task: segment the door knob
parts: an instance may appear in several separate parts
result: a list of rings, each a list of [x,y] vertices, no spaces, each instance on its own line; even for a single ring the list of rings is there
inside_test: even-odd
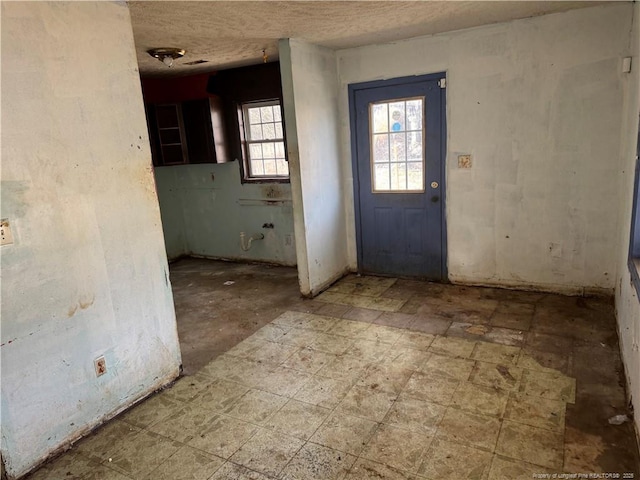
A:
[[[435,189],[438,188],[439,185],[438,182],[433,181],[431,184],[431,188]]]

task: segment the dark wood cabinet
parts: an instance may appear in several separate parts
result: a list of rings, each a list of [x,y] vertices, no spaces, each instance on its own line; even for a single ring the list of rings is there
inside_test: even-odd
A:
[[[153,162],[154,166],[165,166],[185,164],[212,163],[223,163],[228,161],[226,150],[226,142],[223,129],[222,114],[219,103],[216,99],[205,98],[169,104],[146,104],[147,117]]]

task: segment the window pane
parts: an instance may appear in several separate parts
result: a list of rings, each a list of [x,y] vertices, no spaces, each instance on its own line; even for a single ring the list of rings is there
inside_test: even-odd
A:
[[[407,154],[408,160],[420,161],[423,159],[422,142],[422,132],[412,132],[407,134]]]
[[[389,175],[389,164],[376,164],[374,167],[374,186],[375,190],[390,190]]]
[[[289,175],[289,171],[288,164],[285,160],[276,160],[277,174],[281,176],[287,176]]]
[[[245,159],[247,168],[245,173],[249,177],[287,177],[289,173],[288,163],[286,161],[287,152],[284,143],[281,105],[276,101],[264,101],[245,104],[243,106],[247,120],[244,124],[247,160]]]
[[[389,104],[389,117],[390,131],[396,132],[405,130],[405,102],[395,102]]]
[[[250,162],[251,168],[251,174],[254,175],[264,175],[264,170],[262,161],[252,161]]]
[[[260,109],[258,108],[248,108],[249,119],[249,123],[252,124],[259,124],[260,122]]]
[[[263,133],[263,138],[266,139],[272,139],[276,138],[276,136],[275,127],[273,123],[267,123],[262,125]]]
[[[263,158],[262,149],[262,145],[260,144],[251,144],[249,147],[249,155],[251,160],[261,159]]]
[[[264,106],[266,107],[261,107],[260,111],[261,113],[261,120],[263,123],[268,122],[273,122],[273,106]]]
[[[385,162],[389,162],[389,135],[385,133],[386,134],[380,134],[374,135],[373,146],[373,158],[375,163]]]
[[[391,190],[407,190],[406,173],[406,163],[398,163],[396,164],[391,164],[390,168],[391,178]]]
[[[265,175],[276,175],[277,171],[276,168],[276,164],[275,160],[265,160],[264,163],[264,171]]]
[[[250,139],[253,140],[261,140],[263,139],[262,130],[262,126],[259,124],[255,125],[251,125],[250,128]]]
[[[371,118],[370,132],[371,138],[371,162],[373,191],[424,191],[425,186],[424,123],[424,98],[417,97],[370,104]]]
[[[424,190],[424,183],[423,166],[422,162],[408,162],[407,165],[407,176],[408,186],[407,184],[409,190]]]
[[[406,133],[391,133],[390,136],[390,162],[402,162],[406,161],[405,144]]]
[[[422,99],[417,99],[406,102],[407,123],[407,130],[422,130],[423,108],[423,103]]]
[[[271,159],[275,158],[275,151],[274,144],[272,143],[263,143],[262,145],[264,158],[267,159],[267,158]]]
[[[388,132],[388,115],[387,104],[385,103],[383,104],[374,104],[372,108],[373,132],[375,133],[384,132]]]

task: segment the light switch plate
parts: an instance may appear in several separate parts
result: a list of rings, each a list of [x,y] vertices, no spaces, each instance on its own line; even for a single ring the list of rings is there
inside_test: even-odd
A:
[[[470,169],[472,166],[472,158],[470,154],[466,154],[464,155],[459,155],[458,158],[458,168],[463,169]]]
[[[0,222],[0,229],[1,245],[6,245],[13,244],[13,238],[10,225],[8,219],[2,219]]]

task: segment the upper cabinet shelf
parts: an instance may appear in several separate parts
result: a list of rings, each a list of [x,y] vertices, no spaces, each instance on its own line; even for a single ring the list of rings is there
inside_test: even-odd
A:
[[[186,164],[213,163],[224,163],[229,161],[227,153],[223,116],[220,101],[214,97],[175,103],[151,104],[145,104],[154,166],[168,166]]]

